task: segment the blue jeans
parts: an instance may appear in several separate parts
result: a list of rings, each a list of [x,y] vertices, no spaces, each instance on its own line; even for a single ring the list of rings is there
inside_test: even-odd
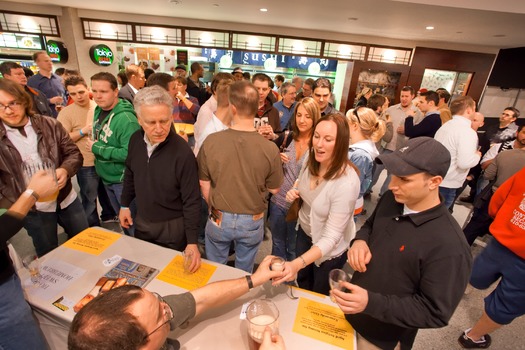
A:
[[[444,197],[445,206],[450,209],[452,208],[455,201],[457,188],[448,188],[439,186],[439,194]]]
[[[95,167],[91,166],[92,167],[81,167],[76,174],[78,183],[80,188],[80,195],[83,207],[90,227],[95,226],[100,226],[100,221],[98,215],[97,204],[99,177],[96,172]]]
[[[219,263],[226,264],[227,262],[231,242],[235,243],[235,267],[251,273],[253,269],[256,254],[264,236],[264,217],[257,220],[253,220],[253,215],[237,214],[223,212],[221,227],[219,227],[213,222],[208,220],[206,227],[206,255],[209,260]]]
[[[268,221],[272,236],[272,255],[278,256],[288,261],[293,261],[296,257],[295,251],[296,245],[296,229],[295,231],[296,222],[286,222],[287,209],[283,208],[272,202],[270,202],[269,213],[269,217]]]
[[[47,212],[33,211],[29,212],[24,220],[24,226],[32,240],[38,256],[42,256],[57,247],[58,247],[57,224],[63,227],[68,237],[71,238],[80,232],[88,228],[88,224],[81,202],[77,197],[69,206],[62,210],[58,204],[56,212]]]
[[[105,188],[114,211],[118,214],[120,210],[121,206],[121,197],[123,189],[123,185],[121,182],[117,184],[104,184]],[[136,207],[134,199],[130,205],[130,209],[133,220],[136,216]],[[135,229],[133,225],[128,229],[122,228],[125,234],[129,236],[134,236],[134,231]]]
[[[20,280],[16,274],[15,273],[0,284],[0,320],[0,349],[7,350],[30,349],[47,349],[47,344],[39,327],[33,316],[31,309],[25,300]]]

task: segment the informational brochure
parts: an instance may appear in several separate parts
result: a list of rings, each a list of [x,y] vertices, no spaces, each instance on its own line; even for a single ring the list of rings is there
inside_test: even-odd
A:
[[[176,255],[160,273],[156,279],[169,283],[188,290],[192,290],[206,285],[217,268],[216,266],[207,263],[203,261],[199,269],[193,273],[186,273],[184,270],[184,259],[182,255]]]
[[[51,260],[44,260],[41,264],[39,271],[40,275],[38,282],[33,284],[29,278],[24,283],[24,289],[30,296],[37,297],[43,300],[50,300],[61,294],[66,289],[86,272],[86,270],[63,261],[53,259]]]
[[[79,301],[74,307],[74,311],[77,312],[88,303],[97,296],[110,290],[127,284],[142,287],[146,285],[158,274],[159,270],[148,266],[125,259],[122,259],[117,265],[107,272],[104,276],[100,278],[90,292]]]
[[[300,298],[293,327],[293,332],[330,344],[343,349],[353,350],[356,348],[355,339],[355,332],[345,318],[343,313],[337,306],[333,306],[318,302],[305,298]]]
[[[63,246],[72,249],[98,256],[121,237],[121,234],[111,232],[104,230],[93,228],[88,228],[75,236],[63,244]]]

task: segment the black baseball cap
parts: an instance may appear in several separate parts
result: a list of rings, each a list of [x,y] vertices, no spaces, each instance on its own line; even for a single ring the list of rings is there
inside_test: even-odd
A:
[[[425,172],[434,175],[438,175],[444,178],[449,168],[451,160],[450,152],[439,142],[429,137],[417,137],[408,140],[405,147],[399,149],[392,153],[379,155],[376,159],[377,164],[384,164],[388,171],[395,176],[406,176],[418,173]]]
[[[176,69],[181,69],[185,71],[187,71],[187,69],[185,65],[179,65],[174,69],[178,70]]]

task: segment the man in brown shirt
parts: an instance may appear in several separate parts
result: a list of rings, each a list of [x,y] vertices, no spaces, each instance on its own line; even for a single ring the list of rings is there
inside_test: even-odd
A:
[[[254,86],[247,81],[235,82],[230,88],[229,97],[233,121],[231,128],[209,135],[204,142],[198,154],[199,176],[202,193],[210,209],[210,214],[206,227],[206,249],[207,259],[226,264],[231,242],[235,242],[236,250],[235,267],[251,272],[253,268],[256,253],[264,235],[264,211],[267,206],[267,192],[277,193],[283,181],[283,174],[279,151],[276,145],[262,137],[253,127],[253,121],[257,111],[259,96]]]

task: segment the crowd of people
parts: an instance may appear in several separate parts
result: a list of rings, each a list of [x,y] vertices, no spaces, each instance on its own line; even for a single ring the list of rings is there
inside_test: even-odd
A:
[[[79,72],[70,71],[61,78],[53,72],[50,58],[44,51],[33,55],[40,72],[28,80],[22,67],[12,61],[0,64],[0,198],[3,228],[0,243],[0,290],[5,296],[0,304],[0,344],[9,348],[45,348],[45,343],[31,315],[7,251],[7,241],[23,226],[32,239],[37,255],[42,256],[58,246],[57,223],[71,238],[86,228],[117,219],[126,234],[191,256],[190,272],[199,270],[202,257],[224,265],[234,253],[235,267],[248,273],[244,278],[217,282],[184,294],[162,297],[132,286],[119,288],[95,299],[79,312],[71,325],[69,349],[159,349],[169,345],[168,332],[210,308],[220,306],[271,280],[274,285],[285,283],[331,296],[358,334],[358,349],[410,349],[419,329],[446,326],[469,284],[484,290],[501,277],[498,287],[486,298],[482,318],[457,339],[464,348],[488,348],[491,343],[490,333],[525,313],[525,261],[523,180],[525,163],[525,128],[515,124],[520,112],[511,106],[504,110],[496,127],[477,133],[484,120],[471,96],[461,96],[451,101],[446,89],[421,92],[417,99],[413,87],[402,87],[399,104],[389,106],[389,99],[364,86],[355,107],[344,114],[334,108],[331,81],[325,78],[287,81],[280,74],[273,79],[261,72],[247,78],[241,68],[215,75],[209,88],[200,81],[204,70],[199,62],[191,64],[189,77],[185,66],[178,66],[175,74],[147,72],[140,66],[130,65],[118,76],[103,71],[92,76],[88,83]],[[454,203],[469,184],[475,213],[463,231],[452,215]],[[285,259],[284,271],[271,271],[268,255],[253,274],[255,258],[265,235],[266,221],[272,238],[272,255]],[[330,289],[327,276],[331,270],[344,268],[346,264],[355,272],[343,291]],[[371,214],[363,208],[383,170],[388,171],[379,193],[380,200]],[[473,263],[469,245],[488,232],[494,237]],[[266,331],[261,349],[283,349],[285,340]],[[104,338],[108,321],[121,332]],[[147,312],[153,308],[162,311],[162,323]],[[26,172],[37,164],[52,171]],[[366,222],[358,229],[355,218],[367,215]],[[78,195],[70,181],[75,175],[79,186]],[[193,126],[194,134],[185,132],[187,123]]]

